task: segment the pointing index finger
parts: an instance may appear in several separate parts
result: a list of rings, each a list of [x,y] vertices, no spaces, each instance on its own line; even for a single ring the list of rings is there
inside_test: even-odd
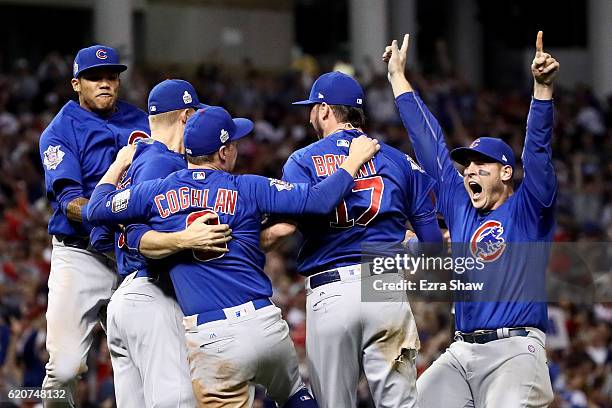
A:
[[[536,53],[539,54],[543,52],[543,33],[542,31],[538,31],[536,42]]]

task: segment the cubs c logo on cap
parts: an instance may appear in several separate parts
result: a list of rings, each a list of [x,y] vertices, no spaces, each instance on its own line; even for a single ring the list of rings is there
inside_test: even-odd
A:
[[[103,59],[101,60],[107,59],[107,51],[103,49],[98,49],[96,52],[96,57],[99,59]]]
[[[469,147],[472,148],[473,148],[479,145],[480,141],[480,139],[477,139],[475,140],[471,143]]]

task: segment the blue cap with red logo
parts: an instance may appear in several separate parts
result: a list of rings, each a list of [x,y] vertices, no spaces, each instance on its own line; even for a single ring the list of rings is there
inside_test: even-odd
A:
[[[102,45],[94,45],[89,47],[81,49],[77,54],[74,60],[73,69],[73,77],[77,78],[85,71],[94,68],[103,67],[120,72],[127,70],[127,66],[119,63],[119,54],[114,48]]]
[[[500,139],[491,137],[482,137],[473,141],[469,147],[463,147],[454,149],[449,153],[452,159],[462,165],[467,165],[476,157],[484,158],[492,161],[501,163],[503,165],[510,165],[513,169],[515,166],[515,158],[511,147]]]
[[[313,84],[310,92],[309,99],[292,103],[295,105],[308,105],[319,104],[324,102],[330,105],[342,105],[360,108],[363,108],[364,97],[364,93],[362,88],[356,80],[350,76],[340,72],[335,71],[321,75]]]
[[[189,82],[178,79],[168,79],[159,83],[150,91],[148,99],[148,111],[149,115],[153,115],[188,108],[200,109],[208,106],[200,103],[195,88]]]
[[[249,134],[253,128],[253,122],[245,118],[232,118],[226,110],[218,106],[209,106],[199,110],[188,119],[184,131],[184,144],[186,153],[192,156],[200,156],[213,153],[220,149],[224,144],[237,140]]]

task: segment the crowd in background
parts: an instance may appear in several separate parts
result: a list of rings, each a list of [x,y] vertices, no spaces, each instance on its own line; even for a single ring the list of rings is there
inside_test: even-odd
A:
[[[44,180],[38,145],[39,135],[64,103],[75,96],[70,85],[72,58],[50,53],[37,67],[24,60],[17,60],[9,71],[0,74],[0,395],[13,387],[41,386],[47,356],[45,349],[45,312],[51,249],[47,226],[50,209],[44,193]],[[204,103],[225,106],[236,116],[247,116],[255,122],[254,135],[241,141],[238,171],[279,177],[284,162],[293,151],[312,142],[315,136],[308,122],[308,109],[290,106],[292,101],[303,99],[321,69],[313,58],[303,56],[286,72],[260,72],[246,60],[240,69],[229,70],[218,64],[204,63],[194,73],[186,74],[177,69],[158,70],[132,66],[123,78],[123,98],[144,109],[149,88],[159,81],[169,77],[188,79],[193,83]],[[555,120],[553,151],[559,184],[556,242],[609,242],[612,234],[612,96],[606,101],[596,99],[587,86],[577,86],[573,89],[557,89],[555,93]],[[561,301],[551,304],[552,341],[548,348],[550,371],[556,397],[552,406],[560,408],[612,408],[612,293],[607,297],[579,302]],[[464,145],[478,136],[500,136],[514,148],[517,159],[522,149],[531,88],[522,85],[510,90],[474,89],[447,64],[441,63],[439,71],[422,75],[411,71],[410,78],[445,130],[450,146]],[[267,255],[266,272],[273,282],[275,303],[282,308],[302,361],[302,375],[308,376],[304,360],[305,324],[305,296],[302,279],[295,272],[295,259],[300,237],[296,237],[280,249]],[[367,134],[407,152],[411,152],[406,133],[400,121],[382,64],[368,63],[355,73],[366,90]],[[452,342],[451,304],[438,302],[412,302],[422,344],[417,368],[421,373]],[[88,362],[88,372],[78,384],[77,398],[81,407],[113,407],[112,369],[103,331],[98,327]],[[604,245],[597,258],[602,280],[607,278],[611,269],[610,252]],[[569,268],[561,253],[552,257],[550,273],[561,273]],[[371,407],[366,381],[359,388],[360,407]],[[260,395],[256,406],[270,406]]]

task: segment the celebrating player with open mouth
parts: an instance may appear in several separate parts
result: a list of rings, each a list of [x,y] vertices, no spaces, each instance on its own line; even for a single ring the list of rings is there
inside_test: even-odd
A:
[[[383,59],[388,62],[388,75],[403,122],[408,130],[418,161],[437,182],[437,206],[448,224],[452,241],[464,244],[463,248],[486,263],[485,273],[474,275],[467,271],[464,279],[483,278],[485,290],[455,301],[456,340],[417,381],[420,408],[507,407],[546,407],[553,399],[544,346],[547,317],[545,282],[544,278],[554,226],[554,209],[557,185],[552,159],[551,143],[553,119],[553,82],[560,65],[553,57],[543,51],[541,31],[536,39],[536,53],[531,68],[534,80],[534,91],[527,123],[527,132],[522,158],[524,177],[520,186],[515,190],[512,183],[515,161],[512,149],[500,139],[484,137],[475,140],[470,147],[455,149],[449,155],[440,126],[410,85],[404,74],[409,38],[407,34],[400,49],[395,40],[384,50]],[[463,166],[463,174],[457,172],[451,159]]]

